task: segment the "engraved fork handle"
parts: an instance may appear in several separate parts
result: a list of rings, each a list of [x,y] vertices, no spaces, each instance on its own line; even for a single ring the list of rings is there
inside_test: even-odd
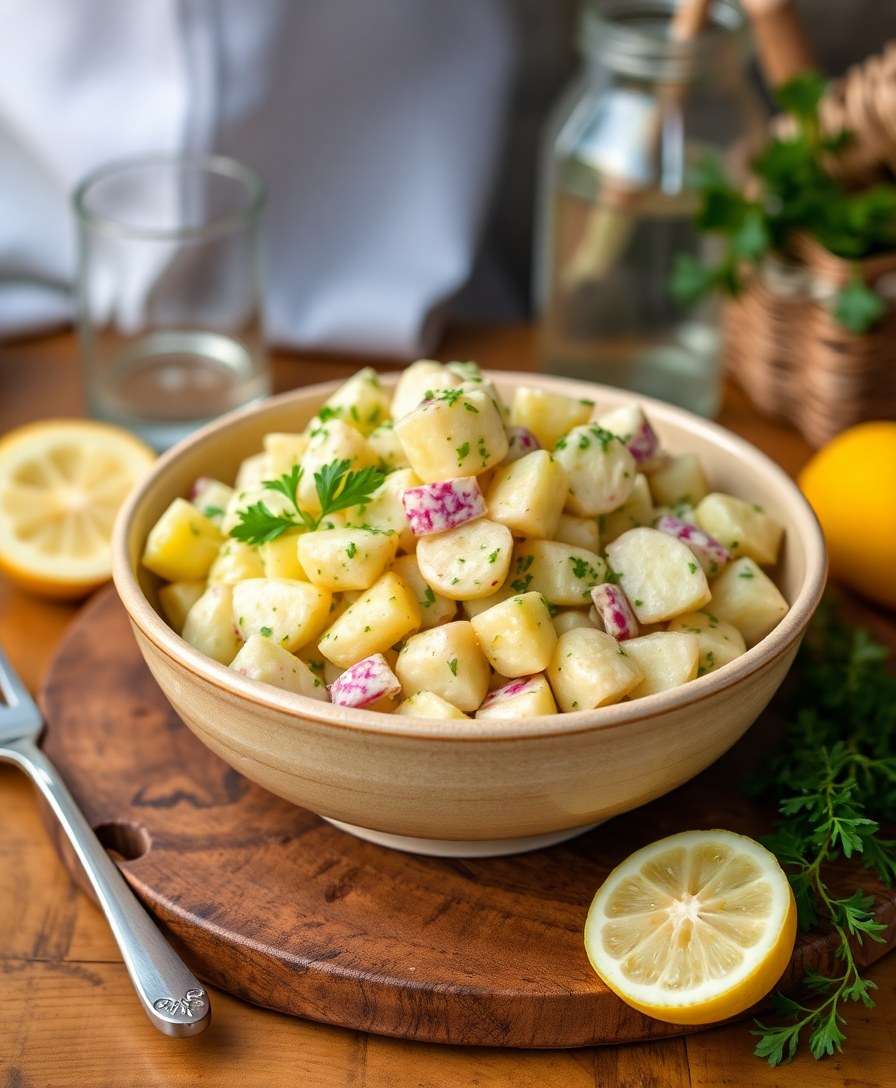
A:
[[[173,949],[141,905],[95,835],[52,763],[30,739],[17,739],[0,747],[0,759],[15,763],[31,777],[55,813],[88,877],[100,906],[106,916],[140,1000],[150,1020],[157,1029],[170,1036],[196,1035],[210,1023],[211,1010],[207,993]]]

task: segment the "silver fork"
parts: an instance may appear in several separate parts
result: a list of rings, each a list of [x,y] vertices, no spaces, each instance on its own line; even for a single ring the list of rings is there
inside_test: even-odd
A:
[[[206,1028],[212,1014],[207,993],[160,932],[139,902],[95,835],[54,766],[36,744],[42,728],[40,712],[0,648],[0,761],[11,762],[29,775],[55,813],[89,879],[117,943],[139,999],[152,1024],[163,1033],[174,1036],[196,1035]]]

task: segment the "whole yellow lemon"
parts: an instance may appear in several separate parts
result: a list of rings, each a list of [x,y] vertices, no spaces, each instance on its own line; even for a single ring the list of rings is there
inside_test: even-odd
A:
[[[829,550],[831,575],[868,597],[891,608],[896,608],[896,422],[871,422],[858,425],[840,434],[817,453],[806,466],[799,477],[800,486],[816,512],[825,534]]]

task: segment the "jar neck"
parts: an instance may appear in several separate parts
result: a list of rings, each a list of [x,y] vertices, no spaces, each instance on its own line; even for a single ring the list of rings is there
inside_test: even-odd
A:
[[[589,69],[596,72],[611,72],[620,76],[657,84],[690,83],[721,67],[743,67],[750,53],[744,18],[733,0],[713,0],[708,27],[696,38],[685,41],[672,38],[668,31],[680,0],[586,0],[580,26],[579,45]]]

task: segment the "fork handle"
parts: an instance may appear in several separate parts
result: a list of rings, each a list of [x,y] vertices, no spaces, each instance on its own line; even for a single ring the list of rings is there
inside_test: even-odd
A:
[[[115,938],[137,994],[150,1020],[159,1031],[172,1036],[196,1035],[207,1027],[211,1013],[209,998],[202,984],[194,977],[137,900],[124,878],[99,841],[51,761],[32,741],[20,739],[0,747],[0,758],[14,763],[30,776],[49,804],[66,834],[90,882]]]

